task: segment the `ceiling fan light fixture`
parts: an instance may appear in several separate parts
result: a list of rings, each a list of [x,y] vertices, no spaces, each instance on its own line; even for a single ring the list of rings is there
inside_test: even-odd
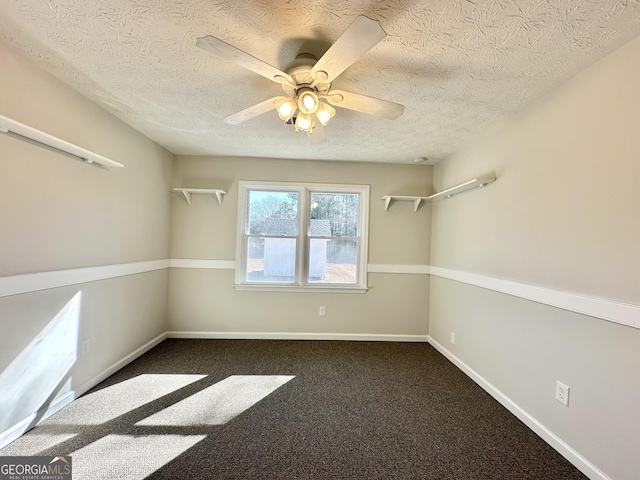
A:
[[[288,125],[294,125],[296,132],[300,130],[308,132],[311,145],[325,142],[324,127],[335,114],[334,106],[340,107],[388,119],[394,120],[403,113],[404,106],[391,102],[350,92],[331,89],[332,82],[346,69],[387,36],[379,22],[360,14],[324,54],[319,60],[312,54],[301,54],[282,71],[223,41],[210,35],[197,39],[196,45],[204,50],[208,51],[281,85],[286,95],[271,98],[224,118],[225,123],[235,125],[270,111],[275,107],[280,118]],[[320,98],[329,103],[321,103]]]
[[[302,113],[309,114],[315,113],[318,108],[319,102],[318,98],[316,94],[313,89],[309,88],[302,88],[298,90],[298,96],[297,101],[298,107]]]
[[[331,118],[335,115],[335,109],[329,105],[320,101],[316,112],[316,116],[319,122],[324,126],[326,126]]]
[[[298,105],[295,99],[290,97],[288,97],[281,100],[275,102],[275,106],[279,116],[282,121],[288,122],[295,113],[298,107]]]
[[[311,133],[313,128],[313,120],[311,114],[305,113],[301,113],[296,117],[295,128],[296,133],[300,130]]]

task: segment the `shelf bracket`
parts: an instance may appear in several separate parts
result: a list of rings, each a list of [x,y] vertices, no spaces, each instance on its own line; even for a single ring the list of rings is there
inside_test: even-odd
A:
[[[192,193],[187,190],[182,190],[182,194],[183,194],[189,206],[190,204],[191,206]]]

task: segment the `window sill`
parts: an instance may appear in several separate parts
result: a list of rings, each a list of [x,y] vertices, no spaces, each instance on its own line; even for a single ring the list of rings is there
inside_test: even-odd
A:
[[[367,292],[369,288],[363,287],[349,286],[345,287],[333,286],[301,286],[277,285],[235,284],[234,286],[237,291],[252,291],[275,292],[298,293],[334,293],[357,294],[363,294]]]

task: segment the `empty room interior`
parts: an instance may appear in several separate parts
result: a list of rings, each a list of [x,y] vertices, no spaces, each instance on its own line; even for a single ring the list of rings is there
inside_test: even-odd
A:
[[[6,2],[0,8],[0,455],[70,455],[77,478],[545,478],[638,479],[640,468],[640,272],[640,3],[636,1],[506,1],[246,2],[204,1],[173,2],[52,0],[48,2]]]

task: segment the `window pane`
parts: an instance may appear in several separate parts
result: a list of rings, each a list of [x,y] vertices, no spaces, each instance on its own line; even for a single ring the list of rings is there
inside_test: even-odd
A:
[[[290,283],[295,281],[296,251],[296,244],[297,242],[295,238],[275,238],[251,237],[248,238],[247,255],[247,269],[246,280],[250,282],[285,282]]]
[[[359,237],[358,229],[359,199],[359,194],[324,193],[311,193],[310,198],[310,211],[309,236],[314,237]]]
[[[238,239],[241,245],[237,252],[237,265],[235,279],[239,289],[279,287],[319,287],[366,288],[367,228],[367,213],[369,201],[369,187],[362,185],[330,185],[240,181],[239,185],[240,219],[238,226]]]
[[[250,234],[295,237],[298,233],[297,221],[298,199],[298,192],[253,191],[249,191],[249,210],[247,230],[246,233]]]
[[[309,269],[308,282],[315,283],[352,284],[357,283],[357,256],[358,246],[356,240],[347,240],[315,238],[310,240],[309,259]]]

